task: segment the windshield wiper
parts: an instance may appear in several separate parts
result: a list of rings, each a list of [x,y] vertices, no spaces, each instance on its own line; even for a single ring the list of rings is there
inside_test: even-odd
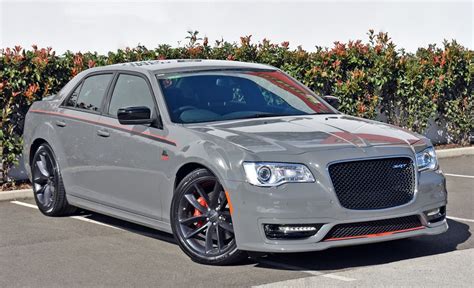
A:
[[[309,115],[327,115],[336,114],[338,113],[330,112],[317,112],[308,114]]]
[[[292,115],[288,115],[272,113],[258,113],[250,115],[234,118],[237,119],[243,119],[260,118],[275,117],[279,117],[294,116]]]

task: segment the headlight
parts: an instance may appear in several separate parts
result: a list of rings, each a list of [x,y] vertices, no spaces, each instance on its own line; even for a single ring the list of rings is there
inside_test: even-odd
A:
[[[437,169],[438,164],[436,155],[435,151],[433,147],[430,147],[416,154],[416,160],[417,166],[419,171],[426,170],[426,169],[433,170]]]
[[[294,183],[315,182],[314,178],[312,174],[306,166],[302,164],[283,163],[261,162],[244,162],[243,165],[248,182],[251,184],[259,186],[277,186],[286,183]]]

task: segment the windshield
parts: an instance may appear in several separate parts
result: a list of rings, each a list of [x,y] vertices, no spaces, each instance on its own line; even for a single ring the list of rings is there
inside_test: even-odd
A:
[[[174,123],[194,123],[241,119],[281,116],[321,114],[335,113],[331,109],[305,87],[283,73],[278,71],[268,70],[251,70],[247,71],[237,70],[231,71],[225,70],[210,71],[178,73],[157,77],[165,99],[171,119]]]

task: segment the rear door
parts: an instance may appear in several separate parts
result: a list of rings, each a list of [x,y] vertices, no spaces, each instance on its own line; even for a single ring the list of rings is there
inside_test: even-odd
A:
[[[67,193],[74,196],[90,199],[94,197],[95,194],[92,189],[91,180],[94,179],[95,169],[93,164],[95,140],[94,134],[97,129],[102,105],[105,100],[106,93],[113,77],[113,73],[96,73],[87,76],[80,82],[62,105],[59,112],[52,117],[54,117],[53,124],[59,141],[53,144],[58,156],[64,183],[67,189]]]
[[[124,72],[117,75],[109,95],[109,100],[99,121],[106,126],[95,131],[97,156],[95,160],[97,167],[97,176],[103,180],[96,183],[95,189],[101,192],[102,202],[109,206],[151,218],[161,219],[161,203],[159,195],[160,184],[165,178],[160,162],[162,162],[161,156],[170,144],[166,144],[161,137],[163,130],[156,125],[121,125],[117,118],[117,110],[124,107],[139,106],[146,106],[152,111],[153,117],[157,117],[158,111],[155,98],[148,78],[141,73]]]

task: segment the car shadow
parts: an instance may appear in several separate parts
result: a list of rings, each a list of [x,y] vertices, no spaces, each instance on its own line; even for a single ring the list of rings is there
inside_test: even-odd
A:
[[[448,218],[449,230],[442,234],[431,236],[422,236],[385,242],[363,245],[334,248],[322,251],[301,253],[275,254],[269,255],[266,260],[271,260],[258,262],[256,266],[264,268],[285,269],[283,265],[276,264],[284,264],[289,267],[297,267],[303,270],[331,271],[336,270],[342,270],[351,268],[389,263],[404,260],[450,252],[456,250],[460,244],[467,242],[471,236],[468,225]],[[468,243],[470,249],[474,246],[474,239]]]
[[[457,250],[458,246],[468,241],[469,248],[474,248],[474,239],[472,239],[469,225],[456,221],[448,219],[449,230],[443,234],[431,236],[422,236],[398,240],[362,245],[333,248],[321,251],[297,253],[275,253],[259,257],[253,257],[236,265],[253,265],[257,267],[284,270],[307,270],[328,271],[341,270],[358,267],[383,264],[420,257],[445,253]],[[96,213],[81,210],[77,215],[134,233],[170,243],[177,244],[173,235],[140,225]]]

